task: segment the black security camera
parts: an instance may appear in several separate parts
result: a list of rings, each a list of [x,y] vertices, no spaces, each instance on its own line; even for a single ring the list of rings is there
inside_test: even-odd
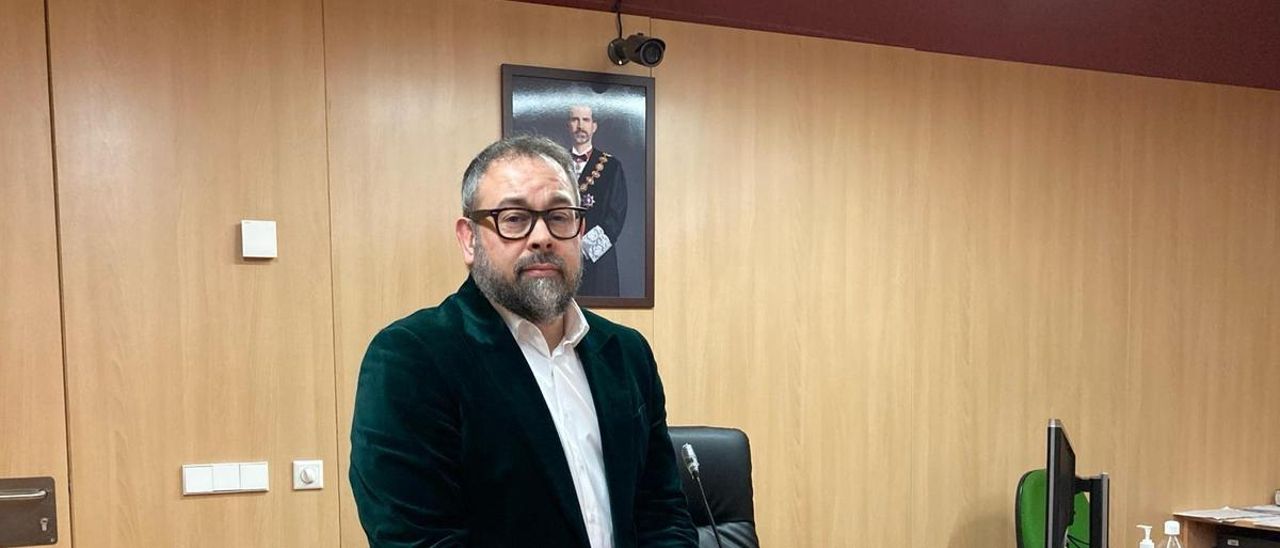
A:
[[[620,66],[632,61],[642,66],[651,67],[658,65],[664,58],[665,42],[659,39],[648,37],[639,32],[624,39],[620,37],[611,41],[607,48],[609,58],[615,64]]]

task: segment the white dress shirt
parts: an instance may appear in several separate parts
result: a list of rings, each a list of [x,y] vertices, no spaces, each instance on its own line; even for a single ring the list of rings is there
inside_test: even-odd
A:
[[[575,149],[571,149],[571,154],[576,155],[586,155],[588,158],[580,161],[577,159],[572,157],[573,175],[576,184],[581,175],[589,158],[593,151],[593,147],[583,152],[579,152]]]
[[[578,305],[572,301],[565,315],[565,334],[560,344],[553,350],[548,348],[546,340],[537,326],[495,303],[495,307],[515,338],[535,378],[552,417],[569,467],[591,548],[613,548],[613,528],[611,506],[605,473],[599,424],[589,384],[575,348],[590,329]]]

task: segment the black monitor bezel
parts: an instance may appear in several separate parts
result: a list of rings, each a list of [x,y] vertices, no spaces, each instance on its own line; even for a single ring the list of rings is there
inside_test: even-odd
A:
[[[1047,497],[1045,525],[1045,548],[1064,548],[1067,544],[1068,530],[1075,517],[1076,473],[1075,466],[1076,462],[1075,454],[1062,423],[1056,419],[1051,419],[1047,429],[1047,457],[1046,469]]]

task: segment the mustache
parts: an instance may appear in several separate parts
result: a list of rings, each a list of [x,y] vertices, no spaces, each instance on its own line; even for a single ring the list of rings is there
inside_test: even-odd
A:
[[[515,268],[517,273],[522,272],[535,264],[551,264],[563,272],[566,267],[564,260],[555,254],[548,252],[540,252],[522,258],[517,261]]]

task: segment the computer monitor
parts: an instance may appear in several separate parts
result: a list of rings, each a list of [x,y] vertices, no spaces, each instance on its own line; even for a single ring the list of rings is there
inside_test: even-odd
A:
[[[1109,478],[1106,474],[1085,478],[1076,476],[1076,461],[1075,454],[1062,423],[1057,419],[1050,419],[1047,431],[1047,493],[1045,526],[1046,548],[1108,548]],[[1090,502],[1089,521],[1089,536],[1087,545],[1084,539],[1069,537],[1068,530],[1075,518],[1075,496],[1081,492],[1086,493]]]

